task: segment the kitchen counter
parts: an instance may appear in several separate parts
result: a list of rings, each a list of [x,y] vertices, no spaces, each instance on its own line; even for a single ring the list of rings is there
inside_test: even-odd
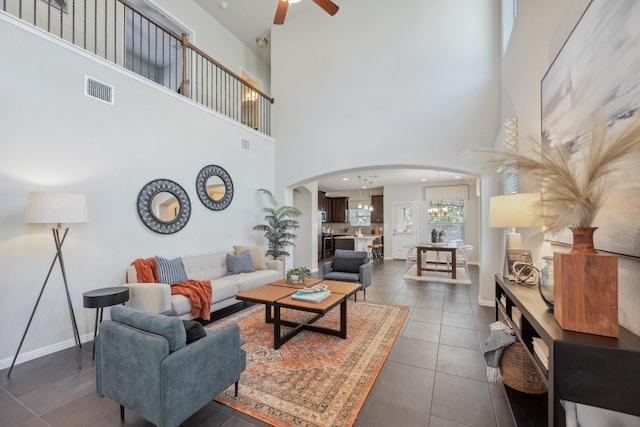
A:
[[[336,249],[348,249],[347,246],[352,246],[347,244],[347,241],[353,242],[353,250],[358,251],[365,251],[370,253],[372,251],[367,247],[370,245],[378,238],[382,238],[382,235],[362,235],[360,236],[352,235],[350,236],[334,236],[336,243],[335,245]]]

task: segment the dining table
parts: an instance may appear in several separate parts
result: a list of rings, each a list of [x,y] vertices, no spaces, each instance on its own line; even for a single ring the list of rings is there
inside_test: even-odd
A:
[[[438,271],[451,273],[451,279],[456,279],[456,251],[458,247],[457,245],[445,243],[421,243],[416,245],[417,259],[416,258],[417,276],[421,276],[423,271]],[[427,251],[443,252],[447,252],[451,254],[451,264],[447,262],[447,266],[445,270],[438,269],[439,263],[436,261],[434,268],[422,267],[422,253],[425,253],[425,261]]]

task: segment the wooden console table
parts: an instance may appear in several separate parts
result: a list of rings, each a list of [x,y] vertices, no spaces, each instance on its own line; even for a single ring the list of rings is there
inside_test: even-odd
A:
[[[532,420],[547,419],[547,426],[565,426],[565,413],[561,401],[569,401],[634,415],[640,417],[640,337],[621,327],[618,339],[563,330],[555,320],[553,314],[543,301],[536,286],[521,285],[504,279],[501,275],[496,275],[496,320],[507,319],[526,349],[529,356],[549,389],[546,395],[528,395],[507,388],[507,392],[518,426],[545,424],[532,424]],[[533,350],[532,337],[541,338],[549,349],[547,369]],[[520,309],[521,314],[519,328],[513,321],[514,308]]]

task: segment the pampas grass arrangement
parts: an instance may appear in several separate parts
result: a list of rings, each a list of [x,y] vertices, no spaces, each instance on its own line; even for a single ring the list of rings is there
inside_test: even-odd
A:
[[[537,207],[540,219],[540,225],[546,227],[546,232],[557,233],[566,228],[575,228],[592,227],[597,214],[604,204],[608,194],[616,184],[606,178],[613,172],[619,169],[622,160],[635,152],[640,151],[640,112],[635,112],[633,116],[625,120],[632,120],[631,124],[612,141],[607,141],[612,125],[603,125],[595,127],[592,132],[591,144],[582,156],[574,161],[571,158],[571,144],[561,146],[556,145],[543,149],[541,143],[535,142],[531,154],[523,154],[504,151],[491,151],[497,164],[512,166],[538,179],[541,185],[542,195],[541,206]]]

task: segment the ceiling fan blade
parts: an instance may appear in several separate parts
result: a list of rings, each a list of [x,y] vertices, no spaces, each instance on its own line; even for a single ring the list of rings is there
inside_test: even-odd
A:
[[[312,0],[325,11],[332,16],[336,14],[338,12],[339,8],[337,5],[330,0]]]
[[[278,4],[274,20],[274,24],[277,25],[281,25],[284,23],[289,4],[288,0],[278,0]]]

